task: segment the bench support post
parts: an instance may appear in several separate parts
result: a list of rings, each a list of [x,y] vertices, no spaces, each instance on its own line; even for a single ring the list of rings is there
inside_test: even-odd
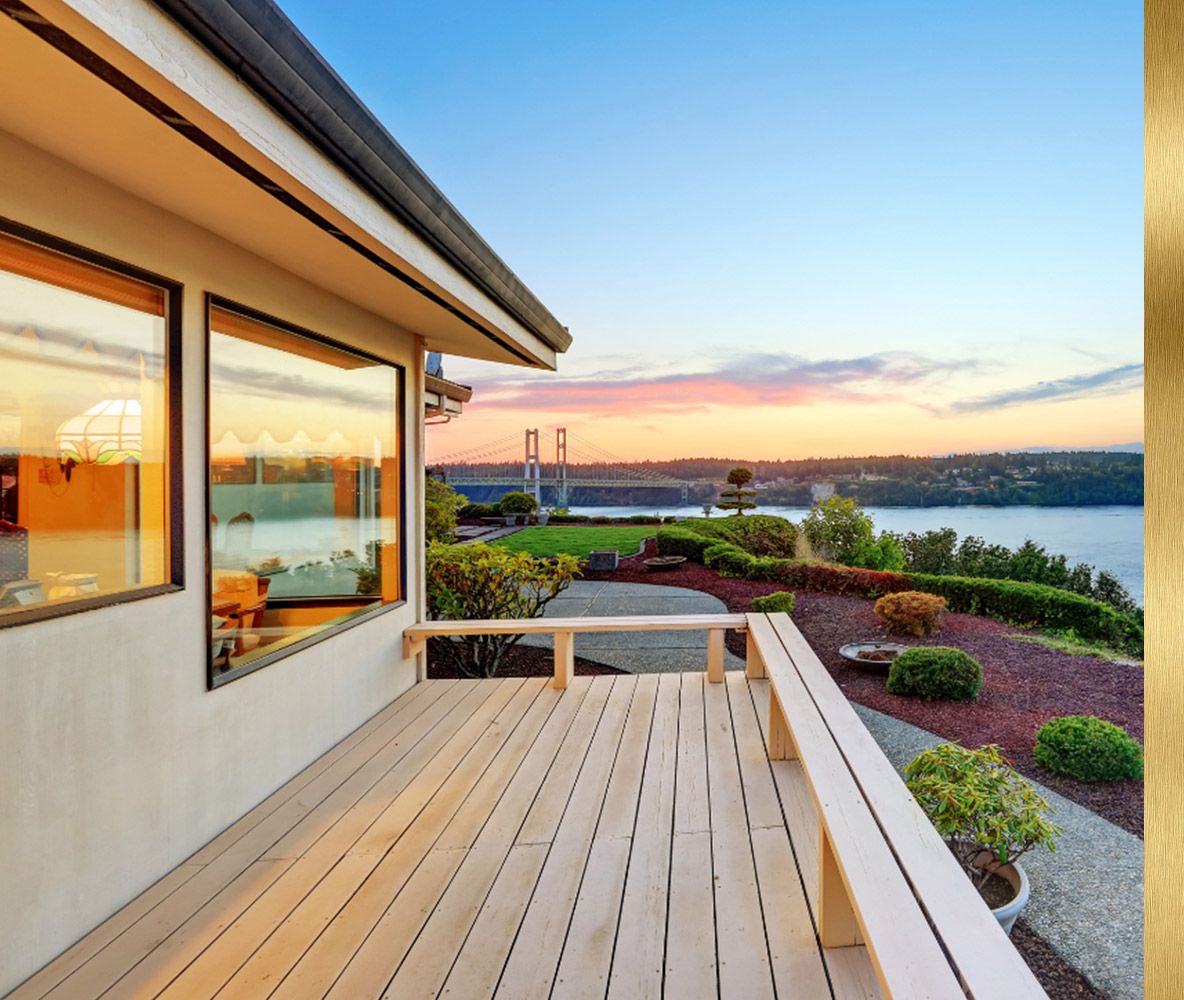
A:
[[[724,679],[724,655],[725,647],[724,643],[725,633],[723,629],[713,629],[708,631],[707,672],[707,680],[711,683],[722,683]]]
[[[759,679],[767,676],[764,663],[757,644],[750,630],[746,634],[746,676],[751,679]]]
[[[819,866],[819,909],[818,926],[820,942],[824,948],[846,947],[862,944],[863,940],[852,905],[824,825],[820,823]]]
[[[561,690],[566,689],[574,678],[574,632],[555,632],[554,637],[554,677],[552,683],[553,687]]]
[[[798,760],[798,752],[784,714],[776,689],[770,685],[769,693],[770,697],[768,736],[768,756],[770,760]]]

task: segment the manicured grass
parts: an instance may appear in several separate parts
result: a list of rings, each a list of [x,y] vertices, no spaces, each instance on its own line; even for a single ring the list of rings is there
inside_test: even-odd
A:
[[[1142,660],[1134,660],[1130,654],[1111,648],[1100,642],[1082,640],[1073,633],[1049,630],[1042,634],[1009,634],[1007,638],[1043,646],[1073,655],[1091,655],[1107,661],[1122,663],[1134,663],[1142,664]]]
[[[573,554],[581,558],[587,558],[591,550],[615,549],[623,556],[636,554],[643,539],[656,535],[657,525],[647,526],[598,526],[594,527],[572,526],[550,526],[530,527],[496,540],[493,544],[501,545],[515,551],[523,551],[535,556],[549,556],[561,553]]]

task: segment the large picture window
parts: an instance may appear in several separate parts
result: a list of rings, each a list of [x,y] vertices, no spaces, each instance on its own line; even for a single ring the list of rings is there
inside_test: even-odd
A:
[[[261,666],[278,655],[402,598],[399,450],[400,369],[215,302],[209,312],[211,682],[215,684]]]
[[[170,460],[169,316],[175,312],[177,289],[105,260],[88,259],[45,246],[47,239],[13,228],[0,236],[0,627],[171,589],[181,584],[180,546],[170,538],[172,471]]]

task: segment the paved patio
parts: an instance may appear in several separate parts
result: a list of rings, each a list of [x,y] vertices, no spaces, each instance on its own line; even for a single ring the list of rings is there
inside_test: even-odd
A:
[[[577,581],[546,607],[545,617],[612,617],[630,615],[685,615],[726,613],[727,609],[721,600],[702,592],[683,587],[594,581]],[[707,651],[707,631],[667,632],[648,631],[577,634],[575,641],[575,655],[607,664],[632,673],[661,673],[705,670]],[[744,670],[743,661],[731,653],[725,653],[725,670]],[[550,648],[550,636],[526,636],[521,641],[526,644]]]

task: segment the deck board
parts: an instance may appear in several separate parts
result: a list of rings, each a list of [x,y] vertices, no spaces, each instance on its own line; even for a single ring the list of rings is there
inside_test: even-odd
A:
[[[563,692],[541,680],[429,681],[416,685],[12,993],[12,998],[232,998],[505,997],[659,998],[796,996],[874,999],[879,991],[864,947],[822,953],[814,923],[817,819],[796,761],[768,761],[765,749],[768,682],[730,673],[725,684],[707,684],[702,673],[579,677]]]

